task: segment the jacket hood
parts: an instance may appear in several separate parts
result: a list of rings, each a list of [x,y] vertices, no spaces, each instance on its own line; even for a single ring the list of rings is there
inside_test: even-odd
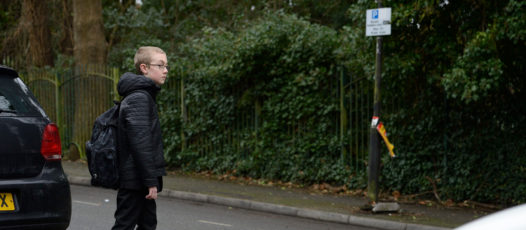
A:
[[[118,83],[117,88],[119,95],[124,97],[125,96],[136,90],[144,90],[150,93],[151,96],[155,99],[158,92],[160,91],[160,87],[155,84],[152,80],[148,78],[143,75],[139,75],[132,73],[126,72],[128,73],[123,74],[120,79]]]

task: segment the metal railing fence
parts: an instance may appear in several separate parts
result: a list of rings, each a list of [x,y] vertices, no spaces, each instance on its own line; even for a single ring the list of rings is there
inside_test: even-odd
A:
[[[59,126],[63,148],[78,152],[80,158],[85,158],[85,142],[90,139],[93,122],[96,117],[113,105],[113,100],[117,100],[116,85],[119,75],[118,69],[97,65],[87,65],[85,66],[62,70],[48,70],[44,69],[34,70],[29,70],[20,74],[20,76],[36,97],[52,121]]]
[[[69,149],[77,149],[81,158],[85,158],[84,143],[90,138],[93,122],[96,117],[113,105],[113,100],[118,100],[120,96],[116,92],[116,85],[121,73],[117,69],[104,66],[91,65],[82,67],[60,70],[35,70],[22,73],[21,77],[33,92],[51,119],[59,125],[63,147]],[[370,121],[372,113],[373,83],[368,78],[357,78],[346,72],[341,68],[330,81],[330,92],[337,102],[338,112],[330,114],[333,123],[327,134],[338,137],[341,156],[354,171],[362,171],[366,170],[368,155],[368,142]],[[217,128],[223,133],[221,138],[199,135],[188,138],[182,129],[180,135],[182,140],[180,148],[173,150],[178,151],[190,149],[200,154],[211,154],[225,151],[244,156],[255,150],[250,148],[249,142],[253,143],[258,141],[258,130],[263,122],[261,111],[261,105],[257,102],[252,105],[244,107],[236,111],[231,125]],[[173,91],[173,105],[181,112],[180,117],[183,127],[193,120],[193,114],[199,114],[199,109],[185,104],[185,79],[175,70],[163,90]],[[292,139],[290,143],[294,146],[295,139],[300,138],[309,132],[309,127],[299,121],[292,121],[287,129]]]
[[[331,77],[329,87],[322,90],[327,90],[336,103],[338,112],[329,114],[332,123],[326,134],[338,138],[338,146],[342,160],[355,172],[365,172],[368,160],[369,130],[372,113],[372,105],[374,88],[371,80],[363,77],[359,78],[354,77],[341,67],[335,75]],[[261,102],[256,101],[251,105],[235,108],[234,117],[224,119],[234,121],[230,124],[214,128],[215,134],[211,135],[204,133],[194,133],[188,136],[185,132],[181,131],[181,146],[175,151],[182,151],[189,150],[202,156],[209,154],[220,154],[226,151],[242,157],[247,157],[258,150],[258,139],[260,134],[259,130],[264,122],[265,114],[262,114]],[[187,124],[191,123],[194,118],[193,114],[199,114],[199,108],[194,107],[190,104],[185,103],[185,85],[187,81],[182,76],[191,77],[191,74],[182,74],[183,70],[175,70],[180,72],[171,78],[164,90],[174,90],[172,102],[179,111],[183,127]],[[301,140],[308,135],[312,128],[300,120],[290,120],[287,128],[287,135],[291,138],[288,142],[292,148],[298,148],[296,140]],[[232,94],[240,98],[243,92],[239,89],[232,89]],[[223,135],[217,135],[218,131]]]

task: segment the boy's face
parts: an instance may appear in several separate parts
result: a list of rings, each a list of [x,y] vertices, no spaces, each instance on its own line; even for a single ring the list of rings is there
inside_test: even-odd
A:
[[[153,80],[153,81],[156,85],[160,86],[164,84],[167,76],[168,71],[167,62],[167,58],[165,54],[159,53],[153,53],[151,60],[151,64],[150,62],[149,65],[142,64],[145,65],[141,67],[145,76]]]

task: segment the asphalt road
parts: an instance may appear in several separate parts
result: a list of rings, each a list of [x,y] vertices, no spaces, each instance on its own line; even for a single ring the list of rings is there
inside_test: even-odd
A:
[[[214,230],[218,229],[231,230],[326,230],[372,230],[371,228],[357,227],[355,226],[318,221],[295,217],[278,215],[211,204],[194,202],[182,200],[161,197],[157,199],[158,230]],[[71,185],[72,197],[72,218],[69,230],[95,230],[110,229],[114,221],[113,214],[116,207],[116,191],[94,187]]]

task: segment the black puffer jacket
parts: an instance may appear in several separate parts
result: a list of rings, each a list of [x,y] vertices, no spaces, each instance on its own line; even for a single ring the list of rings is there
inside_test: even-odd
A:
[[[127,97],[121,102],[118,126],[119,166],[120,188],[133,189],[143,189],[147,187],[157,186],[159,191],[162,190],[162,182],[161,177],[166,175],[162,141],[161,131],[155,99],[160,89],[152,80],[144,76],[131,73],[125,73],[120,79],[117,86],[119,95]]]

